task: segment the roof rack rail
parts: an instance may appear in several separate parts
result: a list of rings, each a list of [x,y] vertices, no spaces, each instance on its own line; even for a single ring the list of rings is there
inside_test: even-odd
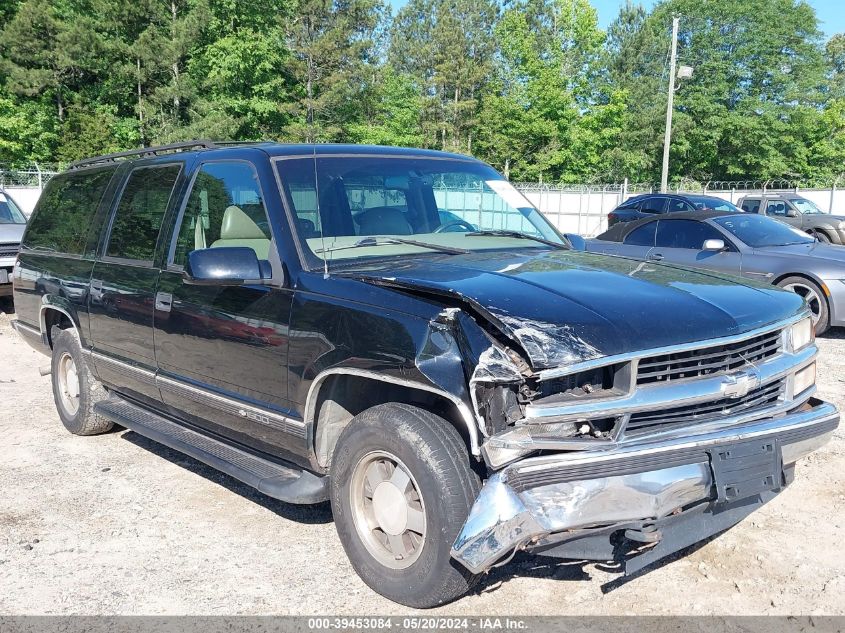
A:
[[[114,162],[119,159],[133,157],[145,157],[154,156],[168,152],[184,151],[189,149],[200,148],[209,149],[218,147],[217,143],[207,140],[194,140],[158,146],[139,148],[135,150],[131,150],[108,154],[80,160],[71,164],[68,168],[70,170],[102,163]]]

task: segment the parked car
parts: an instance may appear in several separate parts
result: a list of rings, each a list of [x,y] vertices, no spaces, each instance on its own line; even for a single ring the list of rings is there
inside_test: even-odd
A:
[[[841,245],[845,243],[845,216],[831,215],[821,210],[811,201],[796,194],[780,193],[765,193],[767,194],[745,196],[740,200],[739,205],[745,212],[765,215],[793,226],[799,229],[823,242]]]
[[[622,255],[639,259],[691,266],[737,275],[772,284],[797,293],[805,299],[812,313],[816,334],[821,334],[831,326],[845,326],[845,253],[845,249],[819,242],[800,230],[764,216],[742,213],[705,212],[648,219],[614,227],[593,240],[588,240],[586,248],[592,252]]]
[[[25,226],[27,221],[26,217],[12,198],[6,191],[0,188],[0,297],[12,296],[12,276],[15,260],[17,256]]]
[[[527,200],[492,168],[467,156],[420,150],[362,146],[188,143],[84,160],[49,181],[26,232],[15,278],[16,330],[51,359],[52,388],[60,419],[70,432],[84,436],[107,431],[116,423],[199,460],[290,504],[330,501],[338,534],[355,570],[372,589],[402,604],[427,608],[459,597],[487,570],[522,550],[560,558],[616,561],[630,573],[729,527],[772,498],[792,480],[796,461],[825,443],[839,423],[836,407],[815,397],[816,342],[805,302],[790,292],[720,279],[711,274],[596,255],[574,249]],[[81,286],[90,290],[62,296],[48,289]],[[462,188],[482,195],[451,195]]]
[[[611,212],[608,216],[608,228],[620,222],[628,222],[667,213],[686,212],[700,210],[739,211],[739,209],[730,202],[715,196],[684,194],[642,194],[628,199]]]

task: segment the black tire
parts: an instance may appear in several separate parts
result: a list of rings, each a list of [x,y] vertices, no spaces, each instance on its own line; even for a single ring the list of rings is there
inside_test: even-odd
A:
[[[829,307],[826,295],[820,287],[813,281],[807,278],[793,275],[785,278],[778,281],[777,285],[782,288],[792,290],[806,299],[810,299],[813,303],[818,305],[818,319],[815,326],[815,333],[817,336],[822,334],[830,328],[830,318]],[[816,311],[814,305],[810,305],[814,312]],[[807,293],[805,289],[809,289],[812,293]],[[818,299],[812,298],[813,293]]]
[[[465,594],[478,579],[451,557],[450,550],[481,488],[480,477],[471,469],[469,454],[459,434],[446,420],[427,411],[406,404],[384,404],[368,409],[354,418],[341,434],[331,463],[331,504],[339,537],[354,568],[363,581],[376,592],[398,603],[415,608],[429,608],[449,602]],[[398,458],[411,476],[413,485],[408,494],[420,493],[425,521],[425,535],[415,559],[404,569],[392,568],[381,562],[368,548],[356,525],[352,499],[353,477],[365,461],[383,452]]]
[[[824,243],[831,243],[831,240],[827,234],[822,231],[815,231],[811,234],[816,238],[817,238],[819,242]]]
[[[73,434],[83,436],[100,434],[110,431],[114,423],[95,414],[93,405],[109,396],[106,391],[93,375],[87,362],[82,353],[81,347],[77,337],[73,331],[53,327],[51,335],[53,345],[51,367],[51,377],[54,399],[59,416],[65,428]],[[64,389],[61,377],[63,373],[67,381],[67,372],[60,367],[69,360],[73,361],[77,383],[78,395],[75,399],[63,394]],[[75,411],[66,403],[71,399],[77,402]]]

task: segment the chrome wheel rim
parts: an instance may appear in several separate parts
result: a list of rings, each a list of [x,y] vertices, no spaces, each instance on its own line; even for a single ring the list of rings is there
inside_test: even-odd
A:
[[[799,283],[794,283],[783,286],[784,289],[789,290],[804,298],[810,309],[812,315],[812,319],[814,326],[818,323],[821,317],[821,298],[815,290],[807,285]]]
[[[73,417],[79,409],[80,385],[80,381],[74,359],[69,353],[64,352],[60,358],[57,367],[57,373],[59,397],[62,406],[66,413]]]
[[[360,537],[369,553],[384,566],[393,569],[404,569],[413,564],[419,557],[424,546],[427,523],[424,501],[419,491],[419,487],[410,471],[399,458],[385,451],[367,453],[356,465],[352,474],[350,489],[350,498],[353,522]]]

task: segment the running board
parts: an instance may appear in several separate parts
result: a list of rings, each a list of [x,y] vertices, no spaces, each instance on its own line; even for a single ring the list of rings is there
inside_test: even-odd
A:
[[[266,495],[292,504],[311,504],[328,500],[328,479],[293,466],[284,466],[256,456],[222,441],[188,428],[116,396],[96,404],[94,409],[95,413],[143,436],[194,458],[251,486]]]

